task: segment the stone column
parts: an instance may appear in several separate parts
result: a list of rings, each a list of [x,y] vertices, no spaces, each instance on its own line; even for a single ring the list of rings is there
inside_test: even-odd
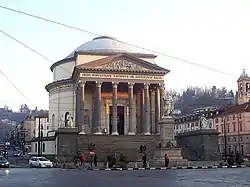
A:
[[[151,95],[150,102],[150,116],[151,124],[150,122],[151,126],[151,133],[155,134],[157,130],[156,131],[155,118],[155,90],[153,89],[149,92],[151,93],[150,97]]]
[[[144,132],[145,126],[144,128],[145,116],[144,110],[145,112],[144,108],[145,110],[144,92],[144,89],[142,89],[140,95],[141,95],[140,100],[141,98],[140,103],[141,104],[140,111],[140,133],[143,134]]]
[[[100,135],[101,133],[102,135],[101,126],[101,90],[102,82],[96,82],[96,129],[94,134]]]
[[[113,88],[112,95],[112,135],[119,135],[117,131],[117,91],[118,83],[114,82],[112,84]]]
[[[81,121],[80,119],[80,124],[79,124],[81,128],[80,133],[81,134],[85,134],[84,127],[84,110],[85,94],[85,83],[86,83],[85,81],[81,81],[80,83],[79,90],[80,88],[81,98],[78,100],[82,101],[79,103],[81,103],[80,108],[80,115]]]
[[[129,128],[128,135],[135,135],[134,128],[134,121],[133,117],[134,117],[133,113],[136,111],[134,111],[133,102],[133,91],[134,83],[129,83],[128,85],[129,101]]]
[[[156,88],[155,97],[155,126],[156,134],[160,134],[160,129],[159,125],[160,117],[160,91],[159,87]]]
[[[81,104],[81,97],[80,88],[80,84],[79,82],[76,86],[75,92],[76,96],[76,102],[75,117],[75,126],[77,127],[78,131],[79,134],[81,132],[80,119],[81,121],[80,116],[81,118],[80,113],[81,109],[80,106],[81,108],[80,102]]]
[[[160,84],[160,120],[164,114],[164,90],[165,92],[164,88],[164,84]]]
[[[140,91],[137,91],[136,98],[136,125],[137,129],[136,131],[137,133],[141,133],[141,127],[140,129],[141,124],[140,120],[141,116],[141,111],[140,113],[141,109],[141,95]]]
[[[150,135],[150,106],[149,91],[149,84],[144,84],[144,92],[145,96],[144,94],[145,104],[145,117],[144,121],[145,119],[144,128],[144,135]]]
[[[105,127],[107,131],[107,135],[108,134],[110,133],[109,124],[109,105],[106,101],[105,106]]]

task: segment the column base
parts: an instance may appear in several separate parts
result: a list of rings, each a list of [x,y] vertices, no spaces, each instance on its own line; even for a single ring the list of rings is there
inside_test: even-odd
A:
[[[111,136],[112,135],[119,135],[118,132],[112,132]]]
[[[78,134],[87,134],[83,131],[82,131]]]
[[[94,132],[96,133],[92,133],[95,135],[102,135],[102,132]]]
[[[133,132],[129,132],[128,135],[135,135],[135,133]]]
[[[146,133],[143,134],[145,135],[151,135],[151,133],[150,132],[146,132]]]

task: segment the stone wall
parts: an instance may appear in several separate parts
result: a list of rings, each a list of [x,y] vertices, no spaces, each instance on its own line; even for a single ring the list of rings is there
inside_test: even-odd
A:
[[[183,158],[194,161],[201,161],[201,160],[205,161],[209,161],[220,160],[220,154],[218,148],[218,132],[215,130],[211,129],[207,130],[203,129],[202,130],[192,131],[178,134],[176,137],[177,146],[181,148],[182,148],[182,154]]]

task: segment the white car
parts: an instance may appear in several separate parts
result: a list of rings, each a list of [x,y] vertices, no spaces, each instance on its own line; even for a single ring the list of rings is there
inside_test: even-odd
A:
[[[31,157],[29,161],[29,166],[32,167],[37,167],[44,168],[48,167],[51,168],[53,167],[53,163],[48,159],[44,157]]]

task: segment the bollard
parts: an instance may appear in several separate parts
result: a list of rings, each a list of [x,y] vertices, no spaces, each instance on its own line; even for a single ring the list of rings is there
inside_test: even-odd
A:
[[[150,167],[149,162],[148,160],[147,164],[147,168],[149,168]]]
[[[106,169],[108,169],[109,168],[108,161],[106,164]]]
[[[138,164],[136,160],[134,168],[138,168]]]

